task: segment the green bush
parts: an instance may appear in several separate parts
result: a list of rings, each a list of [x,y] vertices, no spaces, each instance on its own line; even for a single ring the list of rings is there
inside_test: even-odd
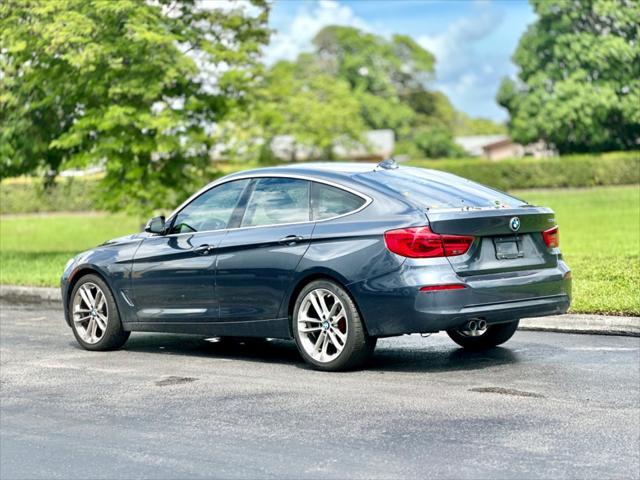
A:
[[[527,158],[492,161],[483,159],[437,160],[414,160],[403,164],[446,171],[502,190],[536,188],[577,187],[587,187],[603,185],[619,185],[640,183],[640,151],[629,151],[627,152],[615,152],[599,155],[577,155],[540,159]]]

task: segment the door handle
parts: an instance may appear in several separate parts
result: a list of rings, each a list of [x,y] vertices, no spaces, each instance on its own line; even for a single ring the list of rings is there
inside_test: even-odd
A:
[[[279,243],[285,245],[292,245],[301,241],[305,239],[301,236],[295,235],[289,235],[279,240]]]
[[[192,249],[193,252],[202,255],[206,255],[210,253],[215,249],[212,246],[205,244],[199,246]]]

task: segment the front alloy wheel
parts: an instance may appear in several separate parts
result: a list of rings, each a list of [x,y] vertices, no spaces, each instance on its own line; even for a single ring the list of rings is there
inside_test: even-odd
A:
[[[69,313],[71,326],[75,337],[79,344],[85,349],[98,351],[115,349],[123,346],[131,333],[123,329],[115,300],[107,284],[98,275],[90,274],[81,278],[74,287],[70,298]]]
[[[317,369],[332,371],[353,368],[365,362],[375,347],[376,339],[368,336],[365,331],[356,307],[353,301],[342,287],[331,281],[321,280],[312,282],[304,288],[298,297],[294,311],[294,319],[293,323],[294,335],[299,351],[305,360]]]
[[[103,337],[107,327],[109,311],[104,292],[95,284],[91,282],[86,282],[79,287],[74,298],[72,309],[72,316],[76,331],[82,340],[88,344],[95,344]]]

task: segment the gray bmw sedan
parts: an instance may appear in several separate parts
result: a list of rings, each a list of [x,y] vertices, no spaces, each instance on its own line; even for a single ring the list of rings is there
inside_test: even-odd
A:
[[[132,331],[187,333],[210,336],[294,338],[302,358],[315,368],[332,371],[360,367],[373,352],[378,337],[445,331],[460,346],[471,349],[488,349],[507,341],[515,333],[520,318],[565,313],[570,305],[571,275],[559,249],[559,231],[553,211],[448,173],[400,166],[387,160],[378,165],[341,163],[305,164],[259,169],[229,175],[202,188],[167,217],[152,217],[144,232],[108,241],[69,260],[61,280],[66,319],[80,345],[89,350],[107,350],[122,347]]]

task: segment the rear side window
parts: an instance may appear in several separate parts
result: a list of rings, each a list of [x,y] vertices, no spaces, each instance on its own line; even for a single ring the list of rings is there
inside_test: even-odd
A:
[[[401,169],[376,171],[361,175],[374,183],[385,187],[402,196],[415,205],[426,209],[455,208],[512,207],[527,205],[524,201],[499,191],[480,184],[446,172],[416,168],[399,168]]]
[[[306,180],[283,178],[261,178],[257,182],[246,207],[241,226],[261,226],[310,221],[310,182]]]
[[[314,182],[313,187],[314,190],[313,213],[314,220],[322,220],[346,214],[354,211],[360,208],[366,202],[363,198],[342,189],[319,183]]]

